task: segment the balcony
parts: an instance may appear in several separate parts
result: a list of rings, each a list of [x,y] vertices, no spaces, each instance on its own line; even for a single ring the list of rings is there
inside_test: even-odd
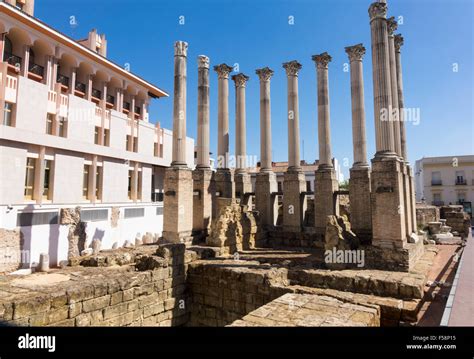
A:
[[[22,62],[22,58],[11,53],[5,51],[4,53],[4,57],[3,61],[8,63],[11,66],[15,68],[20,68]]]
[[[129,102],[124,101],[123,104],[123,111],[126,115],[127,114],[130,112],[130,107],[131,107]]]
[[[432,205],[437,206],[444,206],[444,201],[437,200],[439,201],[432,201]]]
[[[94,101],[94,102],[98,103],[100,100],[102,96],[102,92],[101,91],[94,88],[92,88],[91,96]]]
[[[75,95],[77,95],[81,97],[84,97],[86,92],[86,85],[84,83],[76,81],[75,88]]]
[[[29,77],[32,77],[33,79],[40,80],[40,81],[43,79],[44,75],[44,67],[34,63],[30,62],[29,65],[28,69],[29,73]]]
[[[57,83],[61,84],[63,87],[68,88],[69,86],[69,77],[62,75],[58,73],[57,78]]]
[[[115,97],[111,95],[107,95],[106,98],[106,103],[107,107],[111,108],[112,107],[115,105]]]
[[[431,182],[431,186],[442,186],[442,180],[432,180]]]
[[[467,185],[467,180],[463,178],[457,178],[455,181],[455,185]]]

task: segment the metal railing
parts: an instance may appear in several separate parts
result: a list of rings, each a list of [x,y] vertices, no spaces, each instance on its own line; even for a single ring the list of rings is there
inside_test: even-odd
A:
[[[432,201],[432,205],[437,206],[444,206],[444,201]]]
[[[455,185],[467,185],[467,183],[466,179],[462,179],[458,178],[455,181]]]
[[[11,53],[5,51],[4,53],[4,57],[3,61],[6,62],[11,65],[17,67],[17,66],[21,66],[22,60],[22,58]]]
[[[440,186],[442,185],[442,181],[440,180],[432,180],[431,183],[432,186]]]
[[[58,73],[57,78],[57,83],[59,83],[64,86],[69,87],[69,77],[66,76]]]
[[[106,98],[106,102],[110,104],[114,104],[113,105],[115,104],[115,97],[111,95],[107,95]]]
[[[28,71],[31,73],[39,76],[42,77],[44,76],[44,67],[34,63],[30,63],[29,66]]]
[[[123,109],[129,111],[130,111],[130,107],[131,107],[129,102],[124,101],[123,104]]]
[[[92,92],[91,93],[92,97],[99,99],[101,99],[102,92],[99,90],[92,88]]]
[[[80,82],[76,82],[75,86],[75,90],[81,92],[85,94],[86,90],[86,86],[85,84]]]

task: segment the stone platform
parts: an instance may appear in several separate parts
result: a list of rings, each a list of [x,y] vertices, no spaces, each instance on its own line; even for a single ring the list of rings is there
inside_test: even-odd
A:
[[[314,327],[323,327],[330,326],[334,327],[349,326],[353,327],[366,326],[380,326],[380,317],[379,308],[375,306],[365,306],[348,303],[338,300],[332,297],[307,294],[300,294],[288,293],[259,308],[229,325],[242,327],[253,326],[262,326],[266,327],[285,326]]]

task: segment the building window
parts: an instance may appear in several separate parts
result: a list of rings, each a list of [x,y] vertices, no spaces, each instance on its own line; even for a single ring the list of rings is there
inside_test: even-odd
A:
[[[43,198],[50,199],[51,199],[51,185],[52,165],[52,161],[50,160],[45,160],[44,162],[45,166],[44,171],[44,177],[43,194]]]
[[[131,199],[132,197],[132,186],[133,172],[134,172],[133,170],[129,170],[128,173],[128,198]]]
[[[97,200],[101,200],[102,198],[102,189],[103,171],[103,167],[99,166],[97,166],[96,171],[96,182],[95,195]]]
[[[36,159],[27,157],[27,161],[26,168],[25,184],[24,195],[25,199],[30,200],[33,198],[34,189],[35,173],[35,169]]]
[[[458,192],[457,195],[457,199],[459,204],[463,204],[461,203],[465,202],[465,193],[463,192]]]
[[[23,11],[24,6],[23,2],[19,1],[16,1],[16,5],[15,3],[16,8],[17,8],[22,11]]]
[[[282,182],[281,181],[277,182],[278,193],[279,192],[283,192],[282,186]]]
[[[109,146],[109,143],[110,133],[109,129],[104,129],[103,132],[103,145],[105,146]]]
[[[88,199],[89,197],[89,181],[90,165],[84,165],[83,176],[83,197],[84,199]]]
[[[159,144],[158,142],[154,142],[154,155],[155,157],[159,157]]]
[[[54,121],[54,115],[49,113],[47,114],[46,125],[46,134],[53,135]]]
[[[58,135],[61,137],[66,137],[67,133],[67,125],[66,118],[62,117],[59,117],[58,126],[59,126],[58,131]]]
[[[138,174],[137,192],[137,199],[141,200],[142,198],[142,171],[139,171]]]
[[[100,127],[96,126],[95,127],[94,142],[95,144],[99,144],[99,139]]]
[[[456,185],[465,185],[466,183],[465,175],[464,171],[456,171]]]
[[[442,185],[441,176],[441,172],[437,171],[431,173],[431,184],[434,186],[438,185]]]
[[[14,105],[12,103],[6,102],[5,103],[4,108],[3,125],[8,126],[13,126],[13,109]]]
[[[431,204],[435,205],[440,206],[444,204],[442,200],[441,193],[433,193],[433,203]]]
[[[306,181],[306,190],[307,192],[311,192],[311,181]]]
[[[133,137],[133,152],[138,152],[138,137]]]

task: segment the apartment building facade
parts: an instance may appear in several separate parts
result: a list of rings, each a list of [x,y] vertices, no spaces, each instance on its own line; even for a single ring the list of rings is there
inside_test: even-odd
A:
[[[82,219],[87,225],[87,242],[100,238],[103,248],[122,245],[126,240],[133,241],[147,232],[160,235],[162,228],[162,197],[164,170],[171,163],[172,132],[152,123],[148,111],[152,99],[169,97],[165,91],[110,61],[107,57],[107,42],[104,36],[92,30],[86,39],[76,41],[55,30],[34,17],[34,0],[7,0],[0,3],[0,108],[2,112],[0,127],[0,228],[9,229],[20,228],[25,247],[29,252],[29,265],[37,262],[40,253],[49,253],[52,266],[67,258],[67,227],[59,224],[60,208],[81,206]],[[187,163],[192,168],[194,141],[187,137]],[[111,224],[112,208],[119,211],[119,223]]]
[[[468,212],[474,202],[474,155],[459,156],[425,157],[416,161],[415,167],[416,201],[439,206],[453,204],[464,204]]]

